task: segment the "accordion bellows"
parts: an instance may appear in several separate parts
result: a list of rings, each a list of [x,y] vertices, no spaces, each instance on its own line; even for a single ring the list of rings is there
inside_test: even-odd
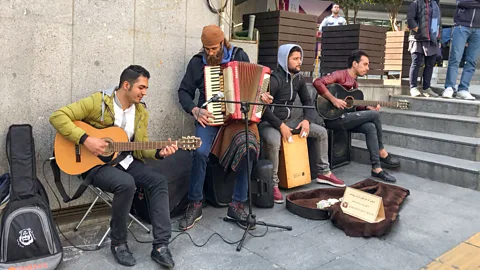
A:
[[[205,95],[207,100],[216,95],[220,92],[224,92],[224,98],[220,100],[243,102],[261,102],[260,97],[262,93],[268,92],[270,76],[271,72],[270,68],[261,65],[245,62],[234,61],[218,66],[205,66],[204,72],[205,84]],[[215,116],[212,125],[222,125],[229,120],[243,120],[244,118],[241,108],[241,104],[237,103],[212,102],[207,105],[207,110]],[[260,122],[261,117],[263,113],[263,105],[251,105],[248,115],[248,120],[256,123]]]

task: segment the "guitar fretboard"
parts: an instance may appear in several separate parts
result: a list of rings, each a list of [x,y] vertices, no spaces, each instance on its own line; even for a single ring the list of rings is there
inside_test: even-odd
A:
[[[398,107],[398,103],[397,102],[379,101],[360,100],[354,100],[354,105],[357,106],[374,106],[374,108],[378,104],[383,107]]]
[[[159,142],[114,142],[113,145],[113,151],[118,152],[128,151],[145,150],[157,149],[161,149],[167,146],[176,144],[180,149],[181,145],[177,143],[179,141],[161,141]]]

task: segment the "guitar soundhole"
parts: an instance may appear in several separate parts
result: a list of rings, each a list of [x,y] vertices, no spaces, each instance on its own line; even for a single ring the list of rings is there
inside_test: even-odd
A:
[[[351,108],[354,106],[354,98],[351,96],[347,96],[345,99],[346,104],[347,102],[346,108],[350,109]]]
[[[106,157],[110,157],[115,152],[113,148],[113,140],[109,138],[102,138],[104,141],[108,143],[107,148],[106,146],[104,153],[100,156]]]

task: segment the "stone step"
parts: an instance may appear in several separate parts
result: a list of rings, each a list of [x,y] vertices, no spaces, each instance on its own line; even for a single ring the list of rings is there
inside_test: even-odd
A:
[[[435,98],[417,97],[413,97],[405,95],[400,95],[396,96],[392,96],[390,101],[407,100],[410,102],[410,111],[419,111],[433,113],[453,115],[460,115],[474,117],[480,117],[480,101],[470,101],[453,98],[454,99],[440,98],[442,97]]]
[[[462,136],[480,138],[480,118],[457,115],[450,115],[407,110],[401,110],[382,108],[380,115],[383,124],[421,130],[437,132]]]
[[[393,146],[385,145],[385,149],[391,154],[399,158],[401,165],[398,170],[404,172],[435,181],[449,184],[476,190],[480,190],[480,162],[471,161],[455,158],[449,156],[430,153]],[[352,140],[352,160],[364,164],[370,164],[369,154],[364,141],[358,140]],[[392,171],[392,175],[396,174]]]
[[[470,85],[480,85],[480,76],[479,78],[475,78],[471,80]],[[446,79],[444,78],[438,78],[436,82],[438,84],[445,84]],[[456,83],[457,87],[460,83],[460,79],[457,79]]]
[[[446,77],[447,69],[449,68],[445,67],[439,67],[434,69],[434,74],[436,69],[437,71],[435,72],[439,75],[445,75]],[[474,75],[475,76],[480,76],[480,70],[478,69],[476,69]],[[463,68],[459,68],[458,71],[458,76],[462,76],[461,75],[463,71]]]
[[[383,133],[383,140],[384,144],[410,149],[431,153],[442,155],[446,155],[457,158],[474,161],[480,161],[480,139],[476,138],[453,135],[415,129],[406,128],[387,125],[382,125]],[[352,138],[360,140],[365,140],[365,136],[362,134],[352,134]]]

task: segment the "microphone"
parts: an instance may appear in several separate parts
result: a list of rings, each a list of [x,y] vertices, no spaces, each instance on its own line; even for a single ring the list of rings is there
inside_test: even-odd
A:
[[[201,106],[202,108],[209,104],[209,103],[217,101],[222,98],[224,97],[224,96],[223,92],[219,92],[219,93],[213,96],[208,100]]]

